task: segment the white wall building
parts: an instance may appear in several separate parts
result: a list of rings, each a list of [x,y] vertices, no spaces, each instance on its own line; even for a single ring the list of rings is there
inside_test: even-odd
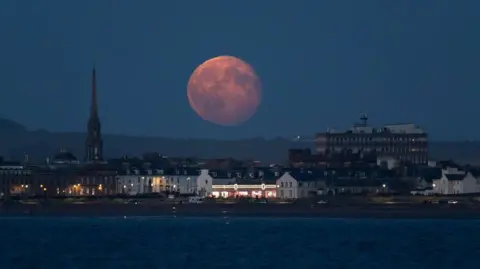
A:
[[[441,178],[433,180],[433,192],[437,194],[448,195],[476,193],[480,192],[480,179],[473,176],[472,173],[463,171],[457,168],[446,167],[448,168],[442,169],[442,174]]]
[[[180,168],[178,169],[150,169],[142,170],[136,169],[123,171],[116,177],[117,181],[117,193],[121,194],[132,195],[167,192],[178,192],[181,194],[191,194],[203,192],[207,193],[207,195],[211,193],[212,178],[208,175],[208,170],[201,170]]]
[[[275,198],[277,189],[276,182],[280,175],[280,172],[270,167],[268,168],[253,168],[243,168],[220,170],[216,169],[208,171],[213,180],[213,189],[212,196],[218,198],[237,198],[241,197],[260,198]]]
[[[213,183],[213,179],[209,174],[208,170],[203,168],[200,172],[200,174],[196,179],[195,193],[199,196],[204,197],[211,195],[213,190],[212,187]]]
[[[323,194],[326,188],[324,177],[324,171],[322,174],[318,174],[318,171],[303,170],[301,169],[285,172],[277,181],[277,197],[283,199],[295,199],[302,198],[319,195]]]
[[[277,182],[277,197],[283,199],[295,199],[299,198],[298,183],[299,183],[295,178],[291,176],[289,172],[285,172],[276,182]]]

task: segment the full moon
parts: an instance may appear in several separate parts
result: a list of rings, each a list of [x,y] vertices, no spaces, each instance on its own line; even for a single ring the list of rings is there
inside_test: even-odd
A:
[[[261,101],[261,84],[260,80],[253,69],[249,64],[238,58],[231,56],[218,56],[204,62],[195,69],[189,80],[187,88],[187,94],[189,103],[193,110],[203,119],[219,125],[228,126],[234,126],[245,122],[251,118],[255,113]]]

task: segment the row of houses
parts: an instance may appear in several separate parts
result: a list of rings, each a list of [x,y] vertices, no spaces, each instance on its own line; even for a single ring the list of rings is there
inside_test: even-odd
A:
[[[171,168],[141,168],[109,167],[104,165],[70,166],[55,165],[43,166],[26,166],[16,163],[5,163],[0,166],[0,196],[42,194],[52,196],[114,195],[118,194],[131,195],[139,195],[153,193],[170,193],[220,197],[227,198],[241,196],[292,199],[326,194],[333,195],[344,193],[374,193],[397,192],[408,193],[412,191],[419,193],[423,191],[445,195],[475,193],[480,192],[480,171],[467,167],[461,167],[454,164],[442,164],[418,169],[407,176],[394,170],[382,168],[381,166],[357,168],[317,169],[268,167],[217,169],[204,169],[183,167]]]
[[[227,198],[241,196],[275,198],[297,198],[329,192],[333,194],[342,191],[358,192],[368,190],[377,192],[382,191],[381,186],[385,183],[378,178],[383,177],[387,181],[389,171],[380,172],[374,169],[362,171],[344,169],[340,170],[325,170],[287,169],[278,167],[225,169],[171,168],[142,169],[132,168],[118,168],[99,165],[74,166],[59,164],[43,166],[26,166],[18,163],[4,164],[0,165],[0,196],[17,195],[78,196],[93,195],[97,196],[122,194],[127,195],[137,195],[153,193],[166,193],[208,195]]]
[[[365,192],[378,193],[391,191],[393,187],[399,187],[399,180],[394,177],[395,172],[376,168],[359,170],[349,169],[310,169],[294,168],[290,169],[266,168],[257,168],[253,169],[243,168],[224,170],[215,170],[183,168],[173,168],[171,169],[132,169],[119,171],[117,176],[119,192],[128,195],[135,195],[154,192],[175,192],[181,194],[187,194],[194,193],[198,195],[208,195],[225,198],[244,196],[253,197],[278,198],[291,199],[327,194],[350,193],[360,193]],[[403,186],[407,191],[409,186]]]
[[[116,177],[118,184],[117,191],[130,195],[135,195],[144,193],[169,191],[184,194],[193,193],[218,197],[248,196],[252,197],[281,198],[293,199],[326,194],[334,195],[344,193],[376,193],[399,192],[407,193],[413,190],[428,190],[431,194],[450,195],[480,193],[480,170],[469,167],[463,167],[451,162],[441,162],[422,167],[417,167],[406,176],[398,176],[397,170],[385,169],[378,166],[359,169],[342,168],[338,169],[327,169],[279,168],[275,167],[250,169],[246,168],[231,169],[227,170],[180,168],[145,170],[136,169],[119,171]]]
[[[434,194],[449,195],[467,194],[476,193],[480,193],[480,171],[473,169],[462,169],[458,167],[447,167],[442,170],[440,178],[436,178],[432,180],[432,191]]]

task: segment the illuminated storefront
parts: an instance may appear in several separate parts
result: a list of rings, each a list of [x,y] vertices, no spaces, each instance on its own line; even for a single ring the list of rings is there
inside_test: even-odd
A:
[[[251,185],[243,184],[231,184],[227,185],[212,185],[212,195],[216,198],[229,198],[240,197],[263,198],[276,198],[276,193],[277,185],[271,184],[249,184]]]

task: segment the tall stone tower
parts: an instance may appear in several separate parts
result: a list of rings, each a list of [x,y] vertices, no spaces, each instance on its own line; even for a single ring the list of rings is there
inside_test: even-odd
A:
[[[86,150],[85,161],[90,163],[99,162],[103,162],[103,141],[101,135],[101,127],[100,120],[98,114],[97,92],[96,87],[96,72],[95,67],[93,68],[92,77],[91,101],[90,116],[87,128]]]

